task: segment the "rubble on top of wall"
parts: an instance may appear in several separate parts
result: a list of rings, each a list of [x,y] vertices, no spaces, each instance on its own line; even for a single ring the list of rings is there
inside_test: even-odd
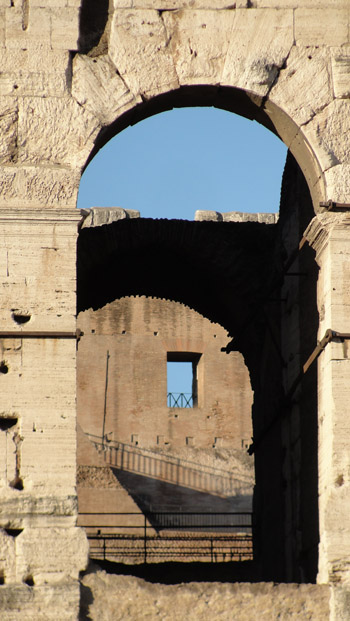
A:
[[[81,228],[100,226],[124,219],[136,218],[140,217],[140,212],[136,210],[126,209],[119,207],[93,207],[93,208],[81,210],[84,220]]]
[[[194,221],[205,221],[228,222],[256,222],[268,224],[273,224],[277,223],[279,215],[276,213],[247,213],[234,211],[230,212],[222,212],[207,210],[196,210]]]

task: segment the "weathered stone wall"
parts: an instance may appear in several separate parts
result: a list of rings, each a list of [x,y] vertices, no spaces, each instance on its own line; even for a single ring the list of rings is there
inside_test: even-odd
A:
[[[3,584],[0,588],[0,616],[5,619],[22,618],[25,610],[28,618],[54,618],[70,619],[76,617],[79,605],[78,575],[87,563],[88,547],[84,531],[75,527],[77,514],[76,489],[76,448],[75,437],[76,421],[75,398],[76,345],[75,332],[75,269],[74,264],[77,229],[81,214],[70,210],[17,209],[15,214],[10,210],[2,209],[0,213],[2,244],[1,284],[2,288],[1,335],[1,393],[0,438],[1,445],[0,570]],[[67,595],[70,607],[58,613],[63,590]],[[45,617],[41,610],[47,606],[52,607]]]
[[[1,5],[1,67],[2,187],[1,204],[8,206],[75,206],[81,170],[92,149],[104,143],[117,127],[107,128],[120,118],[120,129],[131,121],[172,106],[199,102],[231,109],[262,122],[275,129],[294,154],[308,181],[316,209],[318,199],[346,200],[348,189],[348,154],[339,123],[345,127],[348,119],[349,31],[349,9],[347,0],[336,0],[329,6],[328,0],[255,0],[243,0],[229,8],[210,1],[189,6],[187,2],[151,2],[141,0],[131,6],[124,2],[111,5],[87,2],[59,0],[37,4],[6,0]],[[172,98],[149,101],[175,90]],[[225,88],[241,89],[229,94]],[[197,93],[186,88],[199,86]]]
[[[76,216],[68,208],[75,208],[81,170],[88,158],[112,136],[131,123],[176,105],[214,105],[258,120],[277,133],[293,153],[307,180],[315,213],[320,211],[319,200],[350,203],[349,133],[350,11],[348,0],[239,0],[230,8],[209,0],[196,0],[196,4],[139,0],[130,7],[124,0],[100,4],[76,0],[2,1],[0,8],[0,118],[1,136],[0,163],[2,223],[1,280],[3,292],[1,310],[3,330],[25,331],[31,324],[14,326],[11,311],[31,316],[32,330],[74,331],[75,257]],[[8,443],[16,449],[15,457],[8,455],[1,466],[4,491],[2,529],[24,529],[17,537],[3,533],[5,585],[0,587],[7,618],[40,617],[47,592],[56,606],[53,618],[75,618],[77,601],[76,576],[85,563],[85,544],[75,546],[82,536],[75,529],[76,510],[74,497],[75,461],[74,388],[75,341],[52,337],[28,339],[3,340],[4,361],[9,373],[2,373],[5,419],[18,420],[3,431],[2,447]],[[349,575],[348,449],[350,442],[347,409],[350,374],[345,337],[330,342],[318,360],[318,440],[320,552],[318,580],[339,584],[332,592],[331,619],[346,619]],[[307,241],[314,247],[319,268],[317,300],[320,319],[319,339],[327,328],[348,335],[348,214],[319,214],[307,230]],[[279,427],[274,427],[267,450],[276,451],[275,473],[281,472],[285,454],[302,454],[308,472],[306,438],[316,435],[303,421],[308,411],[306,401],[296,409],[296,437],[281,447]],[[300,474],[287,467],[292,510],[286,512],[287,520],[297,534],[300,499],[298,489],[307,489]],[[281,323],[282,331],[296,327],[296,336],[283,341],[291,353],[307,321],[290,308],[296,319]],[[274,488],[264,475],[266,498],[274,501]],[[284,525],[286,507],[280,492],[278,516]],[[55,585],[59,579],[65,581],[66,597],[59,597],[62,588]],[[288,553],[297,558],[301,547],[292,545]],[[266,347],[266,378],[272,348]],[[292,382],[295,369],[288,362],[287,374]],[[290,295],[303,296],[305,287],[292,290]],[[294,435],[294,415],[286,435]],[[18,476],[16,488],[7,487]],[[35,586],[22,585],[34,579]],[[284,488],[281,476],[277,487]],[[15,565],[15,549],[20,562]]]
[[[94,619],[122,621],[127,620],[132,621],[136,618],[165,618],[170,621],[181,621],[185,618],[189,617],[198,621],[208,621],[212,619],[246,621],[258,619],[265,621],[288,621],[292,620],[303,621],[323,621],[329,617],[329,587],[325,585],[306,585],[287,584],[275,585],[271,583],[241,584],[193,583],[176,585],[152,584],[133,577],[109,575],[96,569],[85,575],[82,582],[85,588],[83,598],[83,609]]]

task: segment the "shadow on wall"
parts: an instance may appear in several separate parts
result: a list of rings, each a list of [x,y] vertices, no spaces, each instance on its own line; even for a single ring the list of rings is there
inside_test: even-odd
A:
[[[149,449],[138,447],[120,442],[108,441],[105,445],[100,438],[86,434],[92,441],[97,451],[103,454],[104,461],[118,473],[132,473],[185,488],[204,492],[224,498],[231,496],[240,497],[250,497],[253,483],[249,472],[235,476],[228,470],[202,464],[167,453],[166,454]]]
[[[120,483],[128,492],[143,513],[149,511],[153,512],[158,511],[178,511],[219,512],[249,512],[252,508],[252,494],[243,495],[239,494],[225,498],[220,497],[207,492],[201,492],[168,482],[158,480],[139,474],[123,471],[116,468],[111,468]]]

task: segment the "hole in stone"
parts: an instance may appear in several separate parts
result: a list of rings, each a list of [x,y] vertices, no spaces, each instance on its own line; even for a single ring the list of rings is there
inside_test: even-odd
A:
[[[5,575],[3,570],[0,570],[0,585],[4,585],[5,583]]]
[[[22,491],[24,488],[23,482],[22,478],[17,476],[11,483],[10,481],[10,487],[11,487],[20,491]]]
[[[22,531],[23,533],[23,529],[19,529],[5,528],[5,532],[10,536],[15,538],[16,537],[21,534]]]
[[[31,319],[31,315],[27,314],[17,313],[18,312],[13,312],[12,315],[13,320],[19,325],[27,323]]]
[[[344,484],[344,477],[341,473],[340,476],[339,474],[335,481],[336,486],[340,487],[341,486]]]
[[[6,362],[4,360],[0,362],[0,373],[7,374],[9,369],[9,368]]]
[[[108,0],[100,0],[99,2],[95,2],[95,0],[83,0],[81,3],[79,21],[79,33],[78,48],[80,52],[86,53],[99,44],[100,39],[104,32],[108,19],[108,10],[109,4]]]
[[[34,586],[34,580],[32,575],[28,575],[23,582],[29,586]]]
[[[0,430],[5,431],[13,427],[17,424],[18,420],[17,418],[5,417],[0,417]]]

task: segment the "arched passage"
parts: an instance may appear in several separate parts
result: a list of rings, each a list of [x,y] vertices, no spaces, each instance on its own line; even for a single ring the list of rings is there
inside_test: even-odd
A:
[[[124,295],[147,295],[181,301],[224,326],[234,339],[226,351],[237,349],[242,352],[248,366],[255,395],[253,420],[254,434],[252,449],[256,454],[257,486],[255,495],[256,547],[261,574],[266,579],[314,580],[317,564],[318,521],[317,502],[317,428],[315,424],[317,408],[311,397],[315,389],[314,369],[308,376],[308,386],[295,401],[295,387],[290,391],[303,363],[316,344],[317,314],[315,307],[315,270],[312,254],[292,259],[300,235],[312,216],[312,206],[305,181],[294,159],[290,155],[286,168],[279,224],[169,221],[137,218],[121,220],[108,225],[82,228],[78,244],[78,309],[83,310],[91,307],[97,309]],[[300,304],[305,275],[309,281],[307,297],[308,316],[291,315],[284,305],[283,292]],[[299,528],[305,522],[304,539],[296,554],[290,551],[296,548],[294,535],[286,535],[286,510]],[[296,420],[302,454],[309,457],[301,466],[289,434],[292,417]],[[303,343],[302,352],[298,351],[298,363],[286,374],[301,339]],[[309,417],[305,429],[297,424],[305,408],[309,408]],[[302,503],[297,503],[292,498],[308,489]],[[302,268],[297,272],[289,274],[296,259]],[[285,231],[293,227],[293,239],[285,240]],[[299,468],[298,478],[292,475],[293,468]],[[294,279],[292,286],[287,282],[291,275]],[[301,549],[306,560],[300,561]]]
[[[20,467],[25,489],[15,496],[5,483],[2,526],[13,529],[26,526],[17,543],[4,539],[3,548],[6,552],[5,577],[6,606],[14,594],[7,585],[9,577],[23,595],[20,616],[26,607],[25,565],[29,565],[35,581],[43,580],[56,597],[60,617],[64,598],[57,588],[59,574],[71,589],[70,609],[77,612],[77,576],[84,563],[84,552],[74,558],[67,550],[85,548],[78,532],[73,526],[76,508],[74,499],[75,389],[74,381],[75,337],[75,234],[79,215],[75,209],[80,172],[98,141],[123,114],[144,109],[159,97],[193,88],[214,97],[224,89],[236,89],[267,115],[302,167],[317,211],[319,198],[348,204],[350,191],[348,122],[350,117],[348,80],[349,8],[345,0],[332,7],[326,0],[317,3],[290,1],[287,10],[274,2],[241,2],[226,10],[209,1],[206,9],[175,4],[173,10],[145,8],[143,0],[135,0],[133,8],[89,2],[59,8],[49,3],[22,11],[13,3],[1,8],[4,20],[2,62],[4,96],[1,101],[2,148],[1,152],[3,257],[3,320],[10,333],[16,328],[10,313],[30,314],[30,331],[47,333],[37,342],[29,335],[22,350],[18,344],[26,339],[23,325],[6,354],[10,371],[3,376],[3,407],[7,417],[18,415],[24,437]],[[319,395],[320,463],[321,558],[319,580],[347,585],[349,572],[348,461],[349,430],[346,415],[349,386],[348,360],[343,342],[333,342],[320,365]],[[321,269],[319,291],[320,330],[329,329],[348,335],[348,214],[331,213],[317,217],[307,235],[316,250]],[[293,417],[289,440],[282,446],[273,477],[264,481],[273,507],[275,489],[296,489],[280,513],[288,543],[283,549],[290,567],[305,569],[314,541],[305,542],[307,511],[298,511],[305,501],[296,481],[309,460]],[[295,297],[282,295],[278,302],[286,305],[284,334],[290,334],[290,355],[283,357],[285,381],[292,382],[305,346],[316,332],[288,329],[302,321],[307,328],[309,311],[299,304],[299,291],[308,287],[302,279],[308,265],[301,265],[290,277]],[[299,197],[300,211],[290,202],[291,213],[300,213],[300,220],[284,227],[286,247],[292,251],[309,203]],[[299,579],[301,571],[285,573],[271,563],[266,575]],[[346,592],[337,586],[331,605],[345,611]],[[273,529],[263,542],[268,551],[274,547]],[[36,590],[34,617],[45,598]],[[91,21],[84,18],[90,7],[94,7]],[[315,561],[311,572],[303,575],[315,579]],[[281,471],[280,487],[272,485]],[[29,556],[17,562],[22,549]],[[264,506],[264,523],[270,522]],[[31,509],[39,510],[33,521]],[[264,453],[268,462],[269,443]],[[309,425],[307,415],[301,424]],[[297,467],[287,469],[289,461]]]
[[[346,201],[349,193],[348,150],[339,130],[344,124],[348,103],[342,100],[347,97],[339,75],[340,56],[332,62],[322,35],[313,32],[306,20],[321,17],[317,9],[307,12],[295,5],[287,9],[253,7],[249,3],[241,10],[231,9],[218,12],[179,8],[173,10],[143,10],[137,5],[131,10],[105,12],[105,28],[93,42],[94,47],[88,45],[90,59],[77,57],[73,71],[73,95],[86,110],[99,110],[99,121],[103,128],[99,136],[103,143],[106,130],[127,112],[144,109],[170,94],[169,106],[173,106],[172,93],[204,89],[206,96],[210,90],[213,98],[227,88],[237,90],[253,104],[254,114],[262,112],[294,155],[307,181],[313,204],[311,214],[301,203],[299,224],[319,210],[319,200]],[[315,538],[306,547],[302,536],[296,544],[292,543],[293,535],[287,535],[286,557],[295,560],[294,570],[281,575],[309,575],[314,579],[317,562],[313,556],[311,573],[304,569],[318,544]],[[289,533],[298,530],[287,503],[279,515]],[[345,5],[341,5],[339,15],[330,10],[326,16],[336,24],[342,14],[344,26],[348,21]],[[336,40],[341,46],[348,41],[348,34],[343,31]],[[89,99],[83,84],[85,77],[94,91]],[[314,327],[309,333],[310,342],[315,342],[316,322],[312,321]],[[106,75],[113,76],[113,88],[108,89]],[[290,505],[299,506],[300,495],[296,494]],[[273,548],[274,538],[272,532],[266,546]],[[270,505],[274,503],[273,486],[270,486]],[[293,440],[295,456],[301,445]],[[322,572],[328,573],[328,554]],[[296,357],[301,355],[302,347],[296,347]],[[289,367],[290,359],[284,360],[284,367]],[[250,105],[247,101],[243,110],[248,111]],[[285,460],[283,448],[280,463]],[[288,384],[291,375],[285,372]],[[297,224],[293,231],[301,231]],[[299,337],[299,345],[306,342]],[[118,96],[109,97],[118,90]]]
[[[256,514],[260,516],[257,537],[257,545],[263,576],[268,579],[316,580],[318,536],[316,405],[314,401],[308,427],[312,441],[311,458],[306,458],[308,449],[305,442],[294,441],[290,432],[292,410],[298,421],[310,393],[315,394],[314,379],[295,407],[294,380],[299,377],[302,362],[316,344],[317,310],[303,315],[297,311],[302,283],[302,269],[293,276],[285,275],[294,263],[307,264],[306,273],[311,273],[310,302],[315,310],[315,274],[313,257],[299,258],[295,252],[303,231],[319,207],[319,201],[328,198],[327,180],[333,175],[329,171],[338,161],[327,140],[319,140],[313,117],[332,96],[326,78],[325,61],[316,50],[300,50],[295,47],[293,12],[221,11],[219,21],[209,21],[209,13],[182,11],[150,11],[145,14],[132,10],[122,13],[109,15],[102,45],[90,49],[88,56],[76,55],[73,64],[72,94],[86,112],[93,114],[98,110],[100,128],[87,142],[90,146],[88,161],[110,138],[130,124],[136,123],[149,116],[174,107],[210,105],[237,113],[261,123],[278,135],[289,148],[299,165],[295,170],[291,157],[287,167],[285,184],[290,188],[281,225],[277,227],[274,249],[274,259],[267,278],[259,281],[264,291],[254,313],[247,302],[244,317],[248,326],[242,333],[242,323],[236,330],[238,336],[230,347],[244,350],[255,390],[254,419],[254,450],[259,450],[256,503]],[[223,314],[226,306],[232,323],[238,305],[232,292],[217,297],[216,309]],[[297,278],[290,287],[296,301],[289,308],[282,294],[285,278]],[[298,89],[301,57],[305,57],[304,69],[310,76],[307,91]],[[322,94],[311,79],[316,65],[325,79],[325,88]],[[308,497],[299,503],[300,489],[310,488],[312,510],[308,511]],[[249,32],[254,42],[248,54],[242,37],[244,32]],[[298,189],[296,197],[290,179],[295,177]],[[256,34],[256,25],[265,33],[262,40]],[[139,55],[133,47],[137,36]],[[301,442],[303,466],[299,464]],[[297,423],[297,438],[303,435]],[[247,279],[248,289],[255,281]],[[299,538],[298,529],[307,534]],[[270,441],[276,450],[269,450]]]

